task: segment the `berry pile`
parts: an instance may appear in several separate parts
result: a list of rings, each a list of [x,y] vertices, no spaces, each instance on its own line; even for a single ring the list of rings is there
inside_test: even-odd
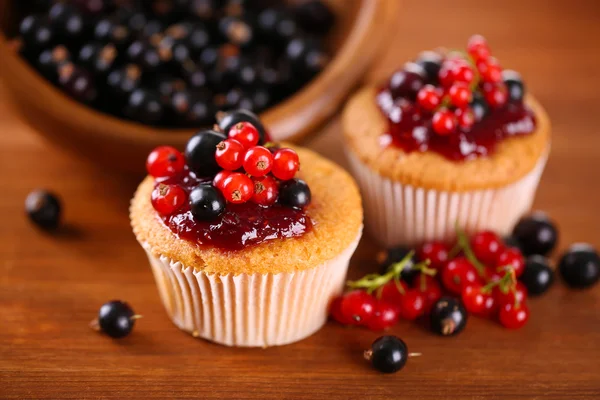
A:
[[[523,104],[524,86],[519,74],[514,71],[502,69],[497,59],[493,57],[486,41],[482,36],[476,35],[469,39],[466,52],[423,52],[415,62],[407,63],[402,70],[395,72],[387,85],[378,95],[377,102],[390,121],[393,143],[409,151],[417,150],[422,151],[430,149],[452,159],[460,159],[488,154],[493,149],[495,142],[505,137],[532,132],[535,126],[534,116]]]
[[[282,148],[270,142],[264,127],[256,115],[246,110],[236,110],[218,115],[219,123],[214,129],[201,131],[190,139],[183,154],[170,146],[160,146],[149,154],[146,165],[148,173],[155,178],[155,185],[151,195],[151,202],[154,208],[173,231],[183,237],[198,241],[240,248],[249,241],[259,242],[270,238],[299,236],[312,226],[310,220],[302,211],[311,203],[311,190],[305,181],[295,178],[300,166],[298,154],[290,148]]]
[[[381,330],[391,327],[401,318],[413,320],[423,316],[429,316],[431,330],[445,336],[457,334],[464,329],[469,315],[497,319],[505,328],[518,329],[527,323],[530,313],[527,303],[528,297],[543,294],[554,281],[554,273],[546,257],[554,248],[557,242],[558,232],[553,223],[542,214],[536,213],[523,219],[515,226],[512,236],[503,240],[491,231],[480,232],[469,238],[461,231],[457,232],[457,242],[453,246],[440,242],[425,243],[413,251],[401,247],[390,250],[382,254],[379,260],[385,270],[380,274],[368,275],[359,280],[348,283],[349,291],[333,301],[331,311],[332,318],[343,324],[364,326],[372,330]],[[562,256],[559,269],[566,284],[575,287],[589,287],[600,279],[600,256],[590,245],[574,245]]]
[[[196,126],[211,123],[215,109],[226,110],[244,108],[259,112],[283,100],[302,87],[323,69],[330,58],[324,48],[324,36],[333,25],[334,15],[321,0],[312,0],[293,5],[273,1],[211,0],[46,0],[15,5],[19,15],[26,15],[20,22],[19,35],[16,40],[20,54],[47,79],[77,101],[117,116],[156,126]]]

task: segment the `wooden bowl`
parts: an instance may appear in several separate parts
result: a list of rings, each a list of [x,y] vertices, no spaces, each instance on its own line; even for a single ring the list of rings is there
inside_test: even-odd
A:
[[[50,140],[96,163],[125,172],[143,172],[145,156],[157,145],[167,144],[183,149],[188,138],[199,129],[175,129],[155,128],[117,118],[97,111],[71,99],[49,83],[17,55],[4,34],[0,34],[0,75],[15,107],[25,121]],[[328,44],[333,54],[333,58],[324,71],[301,90],[283,102],[272,107],[260,115],[275,140],[298,140],[315,130],[335,114],[354,87],[358,85],[368,68],[384,48],[396,22],[400,0],[328,0],[337,17],[336,24],[328,39]],[[14,19],[10,18],[10,0],[0,0],[0,24],[4,31],[14,29]]]

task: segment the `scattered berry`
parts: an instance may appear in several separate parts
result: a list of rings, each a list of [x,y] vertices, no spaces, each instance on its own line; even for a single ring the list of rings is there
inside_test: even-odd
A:
[[[276,151],[274,155],[273,160],[272,174],[277,178],[283,181],[289,180],[293,178],[299,169],[299,159],[298,155],[294,150],[287,148],[283,148]]]
[[[253,124],[249,122],[239,122],[230,129],[228,134],[229,138],[234,139],[241,143],[246,150],[257,145],[260,139],[260,135],[257,128]]]
[[[378,301],[376,304],[374,313],[367,323],[367,328],[373,331],[380,331],[384,330],[393,326],[398,322],[399,318],[398,307],[382,301]]]
[[[513,303],[504,303],[500,308],[499,319],[501,324],[505,327],[511,329],[518,329],[524,326],[528,321],[530,312],[526,304],[523,303],[516,305]]]
[[[443,336],[452,336],[461,332],[466,326],[468,315],[463,305],[459,300],[449,297],[443,297],[433,306],[430,317],[430,323],[432,331]]]
[[[330,309],[330,314],[335,321],[339,323],[344,325],[348,325],[353,324],[353,320],[345,316],[342,312],[341,306],[343,298],[342,296],[334,298],[331,304]]]
[[[433,306],[442,296],[442,290],[440,285],[436,279],[430,276],[424,274],[420,274],[414,281],[414,285],[413,286],[416,290],[420,291],[423,296],[425,301],[424,312],[427,316],[430,313]]]
[[[432,85],[426,85],[420,89],[417,95],[417,101],[420,107],[426,110],[430,111],[434,111],[440,105],[442,100],[442,96],[439,90]]]
[[[226,203],[220,191],[211,185],[203,184],[195,188],[189,195],[189,201],[191,212],[195,220],[200,221],[210,221],[220,216],[225,211]]]
[[[432,122],[433,130],[438,134],[443,136],[452,134],[456,131],[457,123],[456,118],[452,112],[447,109],[443,108],[435,112],[433,116]]]
[[[464,257],[457,257],[446,264],[441,271],[441,275],[443,284],[446,289],[455,294],[460,294],[465,285],[479,282],[480,279],[474,266]]]
[[[254,191],[254,186],[252,180],[246,175],[242,173],[233,173],[224,180],[222,193],[227,201],[234,204],[239,204],[247,202],[252,198]]]
[[[472,99],[472,93],[469,87],[466,83],[460,82],[455,82],[450,88],[448,92],[450,99],[451,103],[456,107],[460,108],[464,108],[468,106]]]
[[[254,192],[252,197],[252,201],[257,204],[265,206],[269,206],[275,203],[278,197],[279,189],[278,185],[274,178],[270,176],[266,176],[262,177],[253,179],[254,187]]]
[[[151,194],[151,203],[156,211],[163,215],[170,215],[181,208],[185,203],[187,199],[187,193],[178,185],[170,184],[170,185],[159,183],[154,189]]]
[[[115,300],[104,304],[100,309],[97,320],[92,321],[92,328],[99,328],[104,333],[113,338],[121,338],[130,334],[134,326],[136,318],[139,318],[128,304],[121,301]]]
[[[501,240],[494,232],[488,231],[484,231],[476,234],[471,238],[471,247],[478,260],[487,265],[495,265],[499,252],[503,250],[503,245]]]
[[[520,279],[527,289],[528,293],[533,296],[539,295],[547,291],[552,284],[554,279],[554,273],[549,264],[549,260],[542,256],[538,255],[528,256],[525,265],[525,269]]]
[[[492,295],[491,290],[487,290],[479,283],[472,283],[463,287],[461,298],[464,305],[467,311],[477,316],[488,317],[492,315],[496,308],[497,302],[494,296]]]
[[[371,362],[374,368],[379,371],[385,373],[393,373],[398,371],[403,368],[407,361],[409,355],[407,346],[401,339],[395,336],[383,336],[374,341],[370,350],[365,351],[364,358]]]
[[[518,304],[524,303],[527,298],[528,294],[527,289],[522,282],[517,282],[515,284],[503,291],[498,286],[494,288],[494,296],[498,304],[502,306],[507,303]]]
[[[25,201],[25,209],[28,216],[31,221],[41,228],[49,230],[52,230],[57,228],[60,222],[62,208],[60,200],[56,195],[44,190],[35,190],[28,195]]]
[[[246,153],[244,157],[243,164],[245,171],[249,174],[255,177],[259,177],[263,176],[267,174],[271,171],[273,164],[273,156],[270,151],[266,148],[261,146],[256,146],[249,149]]]
[[[367,324],[374,315],[376,307],[376,302],[373,296],[362,290],[354,290],[344,295],[342,300],[341,307],[342,314],[350,318],[356,325]]]
[[[425,298],[422,292],[415,289],[410,289],[400,298],[400,314],[402,318],[409,320],[414,320],[421,316],[425,313]]]
[[[518,242],[522,250],[524,255],[531,255],[535,254],[542,255],[548,255],[554,248],[558,240],[558,231],[554,223],[543,213],[537,212],[530,216],[522,218],[517,224],[513,231],[513,236]]]
[[[525,266],[525,261],[523,256],[519,249],[513,248],[507,248],[498,253],[496,264],[497,269],[501,271],[510,266],[514,269],[516,277],[521,276],[524,270]]]
[[[285,205],[295,208],[303,208],[309,205],[311,201],[311,192],[309,186],[303,180],[297,179],[293,179],[288,181],[283,182],[280,187],[280,202]]]
[[[409,290],[407,284],[401,281],[397,282],[393,280],[388,282],[379,289],[379,298],[383,301],[389,304],[396,305],[400,310],[400,305],[403,295]]]
[[[449,256],[449,251],[448,247],[445,243],[438,241],[430,241],[432,242],[427,242],[418,248],[416,253],[418,259],[423,261],[428,260],[430,261],[430,266],[435,269],[440,270],[442,269],[448,260]]]
[[[219,166],[225,170],[234,171],[242,167],[245,151],[244,145],[237,140],[229,138],[219,143],[216,147],[215,158]]]
[[[587,244],[578,243],[571,246],[562,256],[559,263],[559,271],[564,281],[570,286],[576,288],[587,288],[597,283],[600,278],[600,258],[597,252],[592,246]]]

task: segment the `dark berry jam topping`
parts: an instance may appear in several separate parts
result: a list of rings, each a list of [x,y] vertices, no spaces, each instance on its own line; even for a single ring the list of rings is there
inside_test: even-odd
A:
[[[533,112],[523,101],[525,89],[519,74],[509,70],[502,70],[497,60],[492,56],[485,39],[477,35],[470,38],[466,54],[454,52],[447,54],[424,52],[415,63],[409,63],[402,69],[393,74],[389,81],[378,93],[376,99],[377,105],[388,120],[388,131],[380,138],[383,146],[393,145],[407,152],[420,151],[433,151],[451,160],[458,161],[485,156],[493,153],[498,143],[507,138],[530,134],[535,131],[536,118]]]

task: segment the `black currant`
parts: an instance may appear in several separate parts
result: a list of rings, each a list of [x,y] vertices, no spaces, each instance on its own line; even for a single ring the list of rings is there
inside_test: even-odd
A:
[[[128,304],[124,302],[116,300],[114,300],[104,304],[100,309],[97,320],[97,324],[102,332],[113,338],[121,338],[127,336],[132,331],[136,319],[139,318]],[[94,326],[96,321],[93,321]]]
[[[228,138],[223,133],[212,130],[205,130],[198,133],[191,138],[188,142],[185,149],[185,156],[189,169],[200,177],[206,177],[215,175],[220,169],[215,159],[216,147],[219,143]]]
[[[38,16],[30,15],[23,19],[20,25],[19,32],[24,42],[26,52],[38,54],[52,44],[55,39],[55,33],[48,21]]]
[[[309,205],[311,201],[311,192],[309,187],[306,182],[300,179],[295,178],[284,182],[280,186],[279,197],[279,201],[284,205],[295,208],[303,208]]]
[[[107,88],[111,98],[116,99],[117,106],[123,106],[129,99],[132,93],[140,86],[142,73],[141,68],[133,64],[129,64],[110,73],[107,78]]]
[[[90,43],[83,46],[80,50],[78,57],[79,63],[87,69],[98,75],[105,76],[112,70],[117,60],[118,52],[115,46],[111,44],[104,45],[97,43]]]
[[[211,98],[209,93],[200,91],[194,91],[185,90],[175,92],[171,99],[171,106],[175,116],[175,120],[182,124],[190,126],[196,126],[209,123],[214,114]]]
[[[116,22],[109,18],[104,18],[97,22],[94,29],[94,38],[101,43],[111,43],[121,50],[127,47],[130,43],[133,37],[132,33],[127,26]]]
[[[164,105],[157,91],[139,88],[133,91],[129,97],[129,99],[124,111],[125,115],[132,120],[141,122],[147,124],[156,124],[160,122],[165,113]]]
[[[502,70],[502,77],[507,89],[508,93],[508,97],[510,102],[519,103],[523,101],[525,90],[523,81],[519,73],[515,71],[511,70]]]
[[[546,255],[550,253],[554,248],[558,240],[558,231],[554,223],[543,213],[539,212],[535,212],[529,216],[521,219],[514,228],[512,234],[520,244],[520,247],[524,255],[534,255],[532,254]]]
[[[319,42],[310,38],[299,37],[290,41],[286,49],[286,55],[295,70],[303,76],[310,78],[320,72],[325,66],[329,60],[329,56],[327,54],[322,48]]]
[[[570,246],[569,248],[562,256],[559,263],[559,271],[564,281],[570,286],[576,288],[587,288],[597,283],[600,277],[600,257],[597,251],[591,245],[587,244],[578,243]]]
[[[415,99],[418,92],[425,84],[426,76],[426,72],[423,67],[415,63],[410,62],[405,64],[404,68],[394,73],[390,79],[389,88],[394,99],[401,97],[411,99]]]
[[[443,297],[435,303],[432,309],[430,317],[430,327],[432,331],[443,336],[452,336],[461,332],[466,326],[468,315],[462,303],[457,299],[449,297]]]
[[[378,254],[378,259],[381,271],[382,274],[386,273],[391,265],[401,261],[412,251],[409,247],[399,246],[390,249],[384,250]],[[414,252],[408,264],[401,272],[401,278],[405,281],[410,284],[419,273],[419,271],[411,269],[418,261]]]
[[[36,67],[44,77],[53,83],[58,83],[59,69],[62,65],[70,60],[70,54],[67,48],[62,45],[41,52],[37,60]]]
[[[85,69],[68,62],[61,65],[58,70],[59,76],[59,85],[66,93],[75,99],[83,103],[90,104],[94,102],[97,98],[98,94],[94,80],[91,74]]]
[[[473,111],[474,116],[476,121],[479,122],[489,114],[490,110],[488,105],[483,96],[480,92],[476,91],[473,94],[473,98],[470,104],[470,106]]]
[[[86,19],[75,8],[68,4],[62,3],[55,3],[50,9],[48,14],[50,22],[59,36],[70,46],[76,45],[79,42],[84,39],[84,35],[86,35],[88,30]]]
[[[425,51],[420,53],[416,61],[416,63],[422,67],[425,70],[427,83],[437,85],[439,72],[443,61],[443,57],[439,53],[432,51]]]
[[[519,278],[526,287],[528,295],[535,296],[544,293],[552,284],[554,280],[554,272],[550,267],[548,258],[538,255],[532,255],[527,258],[524,271],[522,275]]]
[[[28,216],[31,221],[41,228],[51,230],[57,228],[60,222],[61,212],[62,208],[60,200],[56,195],[44,190],[35,190],[28,195],[25,201],[25,209]]]
[[[408,359],[409,354],[406,343],[398,337],[389,335],[380,337],[373,342],[370,350],[365,351],[364,357],[371,362],[374,368],[383,373],[393,373],[398,371],[404,367]]]
[[[516,238],[514,236],[510,235],[503,238],[503,242],[506,247],[512,248],[516,248],[520,250],[520,244]]]
[[[307,31],[322,35],[328,32],[334,24],[335,16],[329,7],[322,0],[309,0],[301,3],[294,8],[294,13],[297,20],[303,29]]]
[[[226,17],[220,20],[219,27],[221,34],[228,42],[240,47],[248,47],[253,43],[254,35],[253,29],[249,22],[241,18],[232,16],[230,17]]]
[[[228,132],[235,125],[240,122],[248,122],[256,127],[260,135],[259,144],[264,144],[266,139],[266,132],[265,128],[259,119],[257,115],[250,111],[241,109],[231,111],[217,115],[218,123],[219,127],[222,132]]]
[[[226,205],[226,201],[220,190],[209,184],[203,184],[193,189],[189,196],[190,209],[194,218],[199,221],[207,221],[215,219],[224,212]]]

